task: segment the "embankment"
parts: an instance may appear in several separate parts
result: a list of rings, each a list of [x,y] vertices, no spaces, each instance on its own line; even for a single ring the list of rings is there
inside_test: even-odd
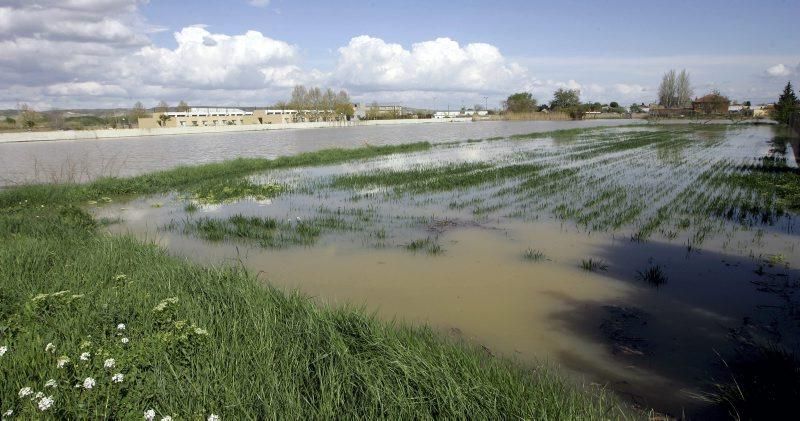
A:
[[[70,130],[60,131],[40,131],[5,133],[0,133],[0,143],[51,141],[62,140],[81,140],[151,136],[179,135],[207,133],[223,133],[249,131],[304,129],[336,127],[372,126],[383,125],[412,124],[463,122],[471,122],[471,118],[451,118],[449,119],[409,119],[387,120],[371,120],[344,122],[312,122],[277,124],[248,125],[212,126],[184,127],[145,129],[111,129],[74,131]]]

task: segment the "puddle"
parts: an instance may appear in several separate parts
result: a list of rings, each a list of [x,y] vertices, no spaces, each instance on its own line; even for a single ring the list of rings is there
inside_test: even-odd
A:
[[[733,352],[732,332],[743,332],[793,347],[800,337],[786,314],[800,279],[800,243],[794,223],[796,216],[760,199],[742,187],[711,182],[774,149],[772,127],[715,128],[619,128],[596,130],[569,138],[467,142],[437,146],[429,151],[321,167],[287,169],[249,177],[254,183],[286,185],[288,193],[266,200],[243,199],[229,203],[202,204],[176,193],[93,207],[96,216],[123,221],[107,227],[113,233],[129,233],[162,245],[173,253],[203,264],[242,263],[272,285],[309,294],[322,304],[360,306],[384,319],[427,324],[447,335],[478,344],[491,353],[528,363],[551,360],[583,380],[605,384],[639,404],[675,414],[703,414],[709,403],[700,397],[725,375],[719,357]],[[752,203],[750,214],[735,206],[732,214],[711,212],[728,203]],[[644,272],[655,267],[664,279],[649,283]],[[592,272],[581,267],[587,259],[599,263]],[[300,242],[292,241],[293,235],[309,235]],[[197,221],[213,221],[214,227],[201,226]]]

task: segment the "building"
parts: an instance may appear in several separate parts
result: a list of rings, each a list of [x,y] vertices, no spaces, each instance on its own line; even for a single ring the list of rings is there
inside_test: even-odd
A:
[[[774,107],[773,104],[768,104],[764,105],[759,105],[752,107],[753,117],[756,118],[768,118]]]
[[[409,114],[409,110],[400,105],[385,105],[374,103],[372,104],[356,103],[353,106],[355,115],[360,119],[366,119],[379,116],[387,116],[400,117]]]
[[[216,126],[260,124],[282,124],[292,121],[295,110],[255,110],[251,112],[235,108],[191,108],[187,111],[181,112],[163,112],[153,113],[150,117],[138,118],[139,128],[182,127]]]
[[[458,117],[463,116],[460,111],[436,111],[433,116],[435,119],[454,118]]]
[[[728,98],[717,93],[711,93],[692,101],[692,108],[695,112],[708,115],[709,114],[727,114],[730,105],[730,101]]]

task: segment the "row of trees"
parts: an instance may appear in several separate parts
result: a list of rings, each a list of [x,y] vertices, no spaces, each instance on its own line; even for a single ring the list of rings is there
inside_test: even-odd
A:
[[[580,118],[588,111],[605,111],[622,113],[626,111],[615,100],[608,104],[602,104],[598,102],[590,103],[581,103],[579,90],[559,88],[553,94],[553,99],[546,104],[539,105],[536,99],[528,92],[521,92],[510,95],[503,103],[503,107],[506,112],[521,113],[548,110],[559,111],[568,113],[574,118]]]
[[[308,121],[324,121],[344,119],[348,119],[354,115],[354,109],[347,91],[341,90],[337,93],[330,88],[323,91],[318,87],[313,87],[307,88],[303,85],[298,85],[293,88],[289,102],[278,102],[277,107],[281,109],[296,110],[299,118]]]

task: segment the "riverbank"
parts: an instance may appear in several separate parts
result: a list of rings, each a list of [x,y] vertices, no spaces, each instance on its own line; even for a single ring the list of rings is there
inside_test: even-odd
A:
[[[54,131],[0,133],[0,143],[34,142],[68,140],[108,139],[153,136],[243,132],[254,131],[288,130],[343,127],[375,126],[392,125],[467,122],[471,122],[472,118],[449,118],[447,119],[408,119],[386,120],[370,120],[343,122],[308,122],[279,124],[208,126],[144,129],[120,129],[86,130],[76,131],[72,130]]]
[[[49,414],[56,418],[138,418],[151,409],[160,416],[205,418],[215,413],[224,419],[261,418],[450,418],[621,419],[642,418],[600,387],[575,385],[544,364],[527,368],[491,356],[480,348],[445,340],[427,328],[382,323],[353,308],[321,308],[302,296],[287,294],[261,284],[260,277],[237,267],[202,267],[171,256],[153,244],[143,244],[128,236],[109,236],[99,231],[108,221],[94,220],[81,207],[88,201],[110,201],[141,194],[215,186],[215,192],[241,186],[240,178],[255,171],[334,163],[430,148],[429,143],[321,151],[276,159],[246,159],[171,170],[124,179],[102,179],[85,185],[45,185],[17,187],[0,193],[0,343],[1,409],[24,419]]]

